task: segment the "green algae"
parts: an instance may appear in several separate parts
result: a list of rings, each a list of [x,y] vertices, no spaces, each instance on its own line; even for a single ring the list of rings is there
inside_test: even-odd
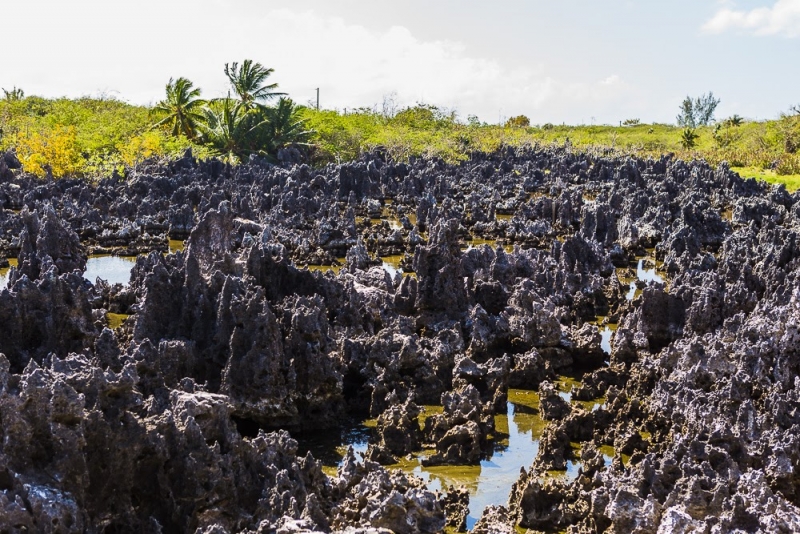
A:
[[[443,414],[444,407],[440,405],[423,405],[419,407],[422,409],[418,418],[418,421],[421,429],[424,429],[426,419],[435,414]]]
[[[408,276],[416,278],[416,273],[403,271],[401,264],[405,257],[405,255],[390,255],[388,256],[381,256],[382,266],[393,278],[398,273],[404,276]]]
[[[532,408],[538,412],[539,404],[539,396],[536,390],[508,389],[508,401],[516,405]]]
[[[377,427],[377,418],[372,418],[370,419],[364,420],[362,423],[364,427],[372,429]]]
[[[582,382],[577,378],[565,375],[559,375],[555,381],[555,385],[557,389],[560,393],[569,395],[565,400],[571,401],[571,399],[573,388],[576,389],[580,388],[582,386]],[[565,395],[561,396],[565,398]]]
[[[517,407],[514,412],[514,419],[519,431],[523,433],[530,432],[533,439],[536,440],[540,439],[547,422],[542,419],[539,413],[539,397],[538,392],[531,390],[508,389],[508,401]]]
[[[618,330],[618,323],[613,323],[608,321],[608,316],[597,315],[594,323],[599,327],[605,327],[609,328],[612,332]]]
[[[509,438],[510,430],[509,420],[507,414],[494,415],[494,433],[489,435],[489,439],[493,441],[493,444],[497,447],[508,447],[510,444]]]
[[[605,396],[603,396],[598,398],[587,401],[576,400],[572,400],[572,402],[579,405],[587,411],[593,411],[605,405],[607,400]]]
[[[616,452],[614,447],[610,445],[602,445],[596,449],[605,456],[612,458],[615,456]]]
[[[338,265],[308,265],[306,266],[309,271],[328,272],[328,271],[332,272],[336,275],[338,275],[344,265],[346,258],[342,257],[343,258],[336,258]]]
[[[321,468],[322,472],[328,476],[332,478],[335,478],[338,474],[338,466],[324,465],[322,465]]]
[[[332,265],[306,265],[307,269],[312,272],[316,271],[319,272],[332,272],[337,275],[341,270],[342,266]]]
[[[438,480],[441,484],[442,488],[457,487],[463,486],[473,494],[478,490],[478,481],[482,468],[480,465],[458,465],[454,466],[446,465],[441,466],[431,466],[423,467],[422,470],[429,475],[431,479]]]
[[[596,449],[602,454],[603,454],[606,459],[606,465],[610,464],[613,459],[617,457],[617,452],[615,447],[611,445],[604,444]],[[619,458],[624,466],[627,466],[630,459],[630,455],[626,454],[619,454]]]
[[[495,427],[490,450],[486,458],[477,465],[439,466],[422,466],[422,460],[435,452],[430,448],[399,459],[397,464],[390,467],[421,477],[428,482],[428,488],[432,490],[445,489],[449,486],[465,486],[470,494],[470,513],[467,527],[472,528],[486,506],[506,502],[511,487],[518,478],[520,468],[528,466],[536,456],[542,431],[546,424],[538,415],[538,395],[535,391],[515,390],[511,389],[509,395],[507,414],[495,415]],[[441,406],[426,406],[421,419],[441,410]]]
[[[518,427],[519,432],[523,433],[530,432],[532,439],[539,440],[541,437],[547,424],[540,416],[537,409],[537,413],[532,414],[519,411],[515,413],[515,421]]]
[[[113,330],[120,328],[124,322],[131,315],[127,314],[123,314],[107,313],[106,316],[109,328]]]
[[[539,395],[535,390],[509,389],[508,394],[508,413],[494,416],[495,427],[487,457],[477,465],[422,466],[423,460],[436,452],[433,448],[427,448],[397,459],[397,463],[386,467],[421,477],[427,482],[427,487],[433,491],[462,486],[470,492],[470,510],[467,527],[472,528],[486,506],[505,503],[512,485],[518,479],[520,468],[529,466],[538,453],[540,438],[547,424],[539,415]],[[358,426],[363,432],[331,432],[327,453],[311,448],[314,457],[322,460],[324,472],[330,476],[336,476],[336,466],[340,465],[350,445],[356,452],[366,450],[367,435],[376,423],[375,419],[360,422]],[[546,472],[543,476],[570,481],[577,476],[581,463],[569,459],[566,470]],[[441,405],[423,405],[418,420],[422,429],[427,417],[444,412]],[[580,386],[580,382],[573,377],[559,377],[560,388],[571,390],[573,386]],[[572,442],[573,455],[579,458],[581,444]],[[518,527],[517,532],[527,532]]]
[[[173,254],[179,251],[185,250],[185,240],[179,240],[169,239],[168,249],[169,253]]]
[[[476,492],[478,488],[478,479],[481,473],[481,465],[455,465],[423,466],[422,461],[434,453],[434,449],[423,449],[422,451],[399,458],[397,463],[387,466],[387,469],[398,469],[404,472],[420,476],[429,482],[438,482],[441,488],[445,489],[451,486],[456,487],[463,486],[472,493]]]

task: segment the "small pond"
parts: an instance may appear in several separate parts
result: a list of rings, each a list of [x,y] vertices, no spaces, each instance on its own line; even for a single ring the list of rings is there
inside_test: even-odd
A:
[[[423,466],[421,460],[434,452],[427,449],[400,459],[399,464],[387,466],[388,469],[399,469],[417,476],[428,482],[427,486],[431,491],[444,490],[451,486],[465,486],[470,494],[470,512],[467,519],[467,528],[471,530],[485,508],[490,505],[506,504],[513,483],[518,480],[521,467],[529,468],[538,454],[540,439],[546,423],[538,414],[539,397],[536,391],[510,389],[508,393],[507,413],[495,417],[495,435],[489,456],[476,465],[458,466]],[[349,446],[356,454],[365,452],[376,421],[372,419],[359,422],[353,422],[352,426],[316,434],[312,437],[299,436],[300,455],[310,450],[315,457],[323,462],[323,469],[329,476],[335,476],[336,470],[341,464]],[[569,460],[565,471],[550,471],[545,475],[573,480],[578,476],[580,462]],[[556,385],[563,396],[571,402],[570,389],[580,382],[567,377],[560,377]],[[604,406],[605,398],[587,402],[575,401],[591,411]],[[424,406],[424,411],[420,418],[420,427],[429,414],[442,412],[442,406]],[[605,455],[606,463],[610,464],[613,454],[612,450],[610,455]]]
[[[136,257],[101,255],[94,255],[89,257],[84,275],[85,278],[94,284],[97,278],[103,279],[112,285],[117,283],[127,285],[130,281],[131,275],[131,271],[136,261]]]
[[[131,274],[131,270],[135,264],[136,257],[124,257],[105,255],[93,255],[88,258],[84,278],[94,284],[98,277],[106,281],[110,284],[120,283],[126,285],[130,282]],[[7,287],[10,268],[2,268],[0,271],[0,289]],[[17,259],[9,259],[10,266],[17,266]]]
[[[131,270],[135,264],[136,260],[136,256],[116,256],[101,254],[89,256],[84,274],[84,278],[94,284],[98,277],[106,281],[112,285],[118,283],[126,285],[130,282],[131,274]],[[9,258],[10,267],[4,268],[0,268],[0,290],[7,286],[10,268],[18,265],[17,258]],[[169,240],[169,253],[174,253],[184,249],[185,242],[181,240]]]
[[[632,301],[641,294],[641,290],[637,288],[637,282],[643,282],[647,283],[651,282],[664,283],[665,279],[658,271],[659,267],[657,262],[656,267],[648,269],[644,269],[644,258],[638,258],[635,277],[627,277],[622,275],[618,276],[621,283],[629,286],[629,290],[626,294],[626,299]]]

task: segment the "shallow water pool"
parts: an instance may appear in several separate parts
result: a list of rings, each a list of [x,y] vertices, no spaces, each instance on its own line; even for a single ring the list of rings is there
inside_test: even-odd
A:
[[[424,450],[400,459],[398,464],[387,466],[388,469],[399,469],[417,476],[428,482],[427,487],[432,491],[445,490],[450,486],[466,486],[470,496],[470,510],[467,520],[467,527],[471,530],[487,505],[506,505],[512,484],[518,480],[521,467],[529,468],[538,454],[540,439],[546,423],[538,414],[539,397],[536,391],[509,389],[508,394],[507,413],[495,417],[495,433],[490,455],[478,465],[456,466],[422,466],[422,459],[432,454],[433,450]],[[298,436],[300,455],[310,450],[315,457],[323,462],[323,469],[329,476],[334,476],[350,446],[357,453],[366,451],[375,419],[355,423],[350,427],[317,434],[310,437]],[[545,475],[572,480],[579,474],[580,461],[568,461],[566,471],[550,471]],[[426,406],[420,417],[421,427],[427,415],[441,412],[442,406]],[[561,391],[580,382],[576,380],[561,376],[558,384]],[[583,403],[587,409],[599,409],[604,399]]]
[[[665,281],[664,277],[658,273],[658,267],[647,269],[644,268],[644,258],[640,258],[637,263],[636,274],[636,278],[627,278],[622,276],[618,277],[623,284],[629,285],[629,289],[626,295],[626,300],[632,301],[642,293],[637,287],[637,282],[640,281],[647,283],[651,282],[664,283]]]
[[[136,257],[128,257],[101,255],[90,256],[87,262],[84,278],[94,284],[97,278],[102,279],[112,285],[117,283],[125,285],[129,284],[131,276],[131,271],[136,261]]]
[[[110,284],[120,283],[126,285],[130,282],[131,274],[131,270],[135,264],[136,257],[122,257],[106,255],[95,255],[88,257],[84,278],[94,284],[98,277],[106,281]],[[10,268],[2,268],[0,271],[0,290],[7,287]],[[11,266],[17,266],[17,259],[8,259]]]

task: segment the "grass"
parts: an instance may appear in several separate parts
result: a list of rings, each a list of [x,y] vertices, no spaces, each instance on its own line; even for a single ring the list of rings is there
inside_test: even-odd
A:
[[[784,184],[787,190],[792,192],[800,189],[800,174],[782,175],[778,175],[776,171],[764,169],[760,169],[755,167],[735,167],[731,169],[744,178],[754,178],[758,180],[765,181],[771,184]]]

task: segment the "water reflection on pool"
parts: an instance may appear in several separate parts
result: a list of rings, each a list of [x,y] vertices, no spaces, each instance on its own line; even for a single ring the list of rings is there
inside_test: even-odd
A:
[[[400,463],[387,468],[398,468],[411,473],[428,482],[428,489],[434,491],[445,491],[449,487],[465,486],[470,495],[469,512],[467,519],[467,528],[471,530],[487,506],[506,504],[512,485],[518,480],[521,467],[529,468],[538,453],[540,440],[545,424],[538,414],[538,409],[531,408],[530,404],[538,404],[538,395],[533,391],[509,390],[509,399],[528,400],[526,404],[507,403],[507,414],[495,416],[495,441],[491,457],[482,460],[479,465],[445,466],[422,466],[421,461],[433,451],[424,451],[414,456],[401,459]],[[560,476],[571,478],[577,475],[577,463],[573,472],[559,472]]]
[[[450,486],[465,486],[470,494],[469,513],[466,526],[471,529],[487,505],[506,504],[512,485],[519,477],[521,467],[529,468],[538,454],[540,439],[546,423],[538,413],[539,396],[536,391],[509,389],[508,394],[507,413],[495,417],[495,432],[491,455],[477,465],[455,466],[422,466],[422,459],[432,454],[432,450],[424,450],[400,459],[398,464],[387,466],[388,469],[399,469],[417,476],[428,482],[427,486],[431,491],[445,490]],[[357,453],[366,451],[371,431],[375,424],[375,420],[368,420],[346,428],[325,433],[317,433],[309,439],[298,435],[301,455],[310,450],[315,458],[322,460],[325,473],[335,477],[337,467],[341,465],[349,447]],[[581,462],[569,460],[565,471],[550,471],[544,476],[554,476],[570,481],[577,477]],[[557,384],[562,391],[581,382],[561,376]],[[573,401],[582,403],[586,409],[597,409],[603,405],[604,399],[589,402]],[[426,414],[441,412],[441,406],[426,406],[420,422],[422,426]]]
[[[16,258],[8,258],[9,266],[10,267],[0,268],[0,290],[1,290],[7,287],[10,270],[11,267],[15,267],[19,264]]]
[[[658,267],[647,269],[644,268],[644,258],[639,258],[637,264],[635,278],[628,278],[623,276],[619,276],[620,281],[624,284],[629,285],[629,289],[626,295],[626,299],[630,301],[634,300],[642,292],[637,287],[637,282],[641,281],[647,283],[652,282],[663,283],[665,282],[664,277],[658,274]]]
[[[404,259],[404,255],[394,255],[390,256],[385,256],[380,258],[382,262],[382,268],[393,278],[398,274],[404,274],[401,264],[402,260]]]
[[[515,404],[508,402],[508,415],[497,417],[496,425],[506,419],[508,431],[508,444],[506,448],[498,450],[491,458],[481,461],[476,490],[470,494],[469,514],[467,520],[467,527],[471,529],[486,507],[490,505],[506,504],[512,484],[520,477],[520,467],[528,467],[539,452],[539,440],[543,426],[539,424],[541,420],[537,414],[518,413]]]
[[[131,270],[135,264],[136,257],[127,257],[99,255],[89,257],[83,277],[93,283],[99,278],[104,280],[112,285],[117,283],[126,285],[130,282],[131,274]]]
[[[126,285],[130,282],[131,274],[131,270],[135,264],[136,258],[127,256],[93,255],[88,258],[84,274],[84,278],[94,284],[98,277],[113,285],[117,283]],[[0,268],[0,289],[6,288],[8,283],[10,268],[17,266],[17,259],[12,257],[9,261],[10,267],[6,268]]]
[[[407,272],[403,270],[402,263],[405,257],[404,255],[393,255],[389,256],[384,256],[380,257],[382,263],[382,267],[390,276],[393,279],[399,274],[405,277],[409,276],[416,278],[416,273],[412,272]]]
[[[611,351],[611,338],[613,334],[613,330],[607,326],[604,326],[602,330],[600,330],[601,338],[601,348],[605,353],[610,355]]]
[[[655,267],[650,269],[644,269],[643,265],[644,261],[643,259],[639,259],[637,265],[637,278],[642,281],[647,282],[653,282],[664,283],[664,278],[657,273]]]

